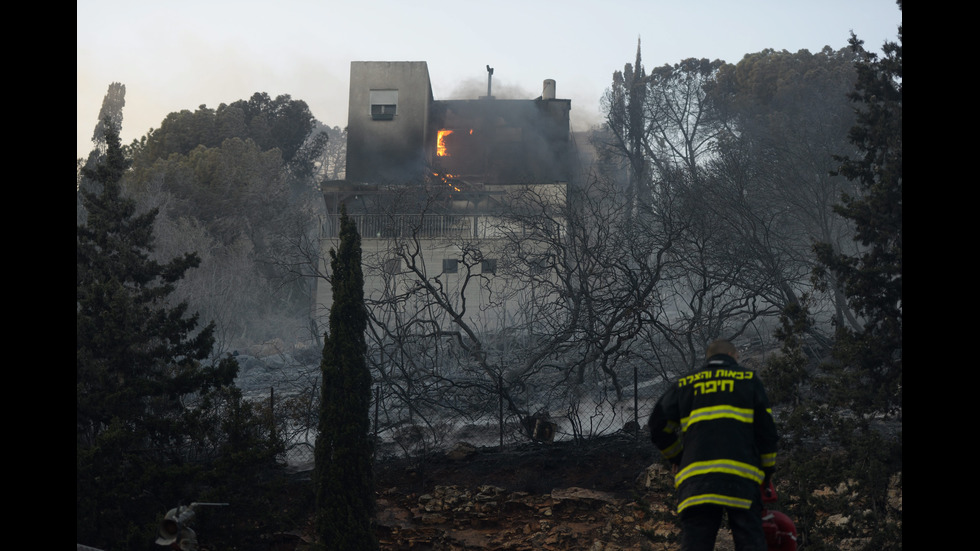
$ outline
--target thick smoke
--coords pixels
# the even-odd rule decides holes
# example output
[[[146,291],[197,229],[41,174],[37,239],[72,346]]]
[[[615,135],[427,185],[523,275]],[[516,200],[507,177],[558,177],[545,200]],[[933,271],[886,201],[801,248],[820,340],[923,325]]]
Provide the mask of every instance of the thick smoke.
[[[541,96],[543,86],[538,88],[536,92],[530,91],[524,86],[511,85],[505,81],[494,76],[491,81],[491,95],[497,99],[520,99],[524,100],[533,99]],[[438,99],[458,100],[477,99],[487,95],[487,79],[470,78],[459,82],[447,97]]]
[[[494,74],[491,84],[491,94],[495,99],[514,100],[530,100],[542,96],[545,77],[539,82],[537,89],[524,83],[520,86],[511,84],[503,79],[499,79]],[[474,100],[487,95],[487,79],[470,78],[465,80],[456,82],[452,91],[445,97],[434,91],[437,100]],[[572,132],[585,132],[602,123],[604,119],[598,112],[579,105],[579,109],[573,109],[570,115],[570,124]],[[571,99],[574,107],[576,103],[574,95],[563,94],[560,80],[557,84],[557,99]]]

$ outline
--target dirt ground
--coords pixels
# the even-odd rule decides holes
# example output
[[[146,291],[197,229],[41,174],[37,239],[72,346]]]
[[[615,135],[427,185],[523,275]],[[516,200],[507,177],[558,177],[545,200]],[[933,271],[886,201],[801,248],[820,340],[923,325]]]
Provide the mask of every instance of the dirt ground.
[[[625,433],[588,442],[527,443],[505,449],[461,447],[417,457],[380,461],[374,469],[377,498],[377,535],[381,551],[464,551],[484,549],[518,551],[676,551],[680,532],[675,521],[672,478],[649,439],[641,433],[638,439]],[[301,551],[313,549],[310,533],[296,536],[276,550]],[[715,550],[733,550],[730,535],[722,529]]]
[[[376,534],[382,551],[465,551],[482,549],[521,551],[677,551],[680,532],[675,512],[673,476],[643,431],[636,437],[624,433],[587,442],[527,443],[503,448],[462,446],[425,455],[378,461],[375,466]],[[270,536],[268,549],[276,551],[310,551],[314,549],[311,517],[300,529]],[[837,543],[841,549],[857,548],[867,536],[837,541],[834,537],[849,519],[846,515],[816,512],[813,520],[814,532]],[[854,511],[862,507],[863,499],[844,483],[836,487],[824,486],[813,492],[819,499],[846,500]],[[902,505],[901,472],[889,481],[888,506],[900,531]],[[731,533],[723,526],[716,540],[715,551],[734,551]],[[297,479],[305,489],[309,487],[309,471]],[[783,500],[774,509],[782,510]]]
[[[423,458],[386,462],[375,469],[378,494],[378,535],[382,551],[493,549],[547,551],[585,550],[597,551],[677,549],[677,532],[673,512],[674,503],[667,470],[660,471],[662,480],[649,482],[651,464],[659,464],[659,455],[643,434],[639,439],[624,434],[586,443],[530,443],[506,449],[470,449],[465,453],[440,452]],[[717,549],[729,549],[722,534]]]

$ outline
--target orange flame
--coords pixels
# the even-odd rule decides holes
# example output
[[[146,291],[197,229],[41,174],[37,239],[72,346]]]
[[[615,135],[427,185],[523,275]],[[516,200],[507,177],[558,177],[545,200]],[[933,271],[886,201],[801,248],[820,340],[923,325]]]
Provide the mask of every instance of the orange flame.
[[[453,130],[439,130],[437,138],[437,156],[449,156],[446,148],[445,141],[445,137],[453,133]]]
[[[455,191],[460,192],[463,190],[453,182],[457,181],[458,176],[454,174],[448,173],[443,173],[433,172],[433,176],[437,177],[444,183],[451,187]]]

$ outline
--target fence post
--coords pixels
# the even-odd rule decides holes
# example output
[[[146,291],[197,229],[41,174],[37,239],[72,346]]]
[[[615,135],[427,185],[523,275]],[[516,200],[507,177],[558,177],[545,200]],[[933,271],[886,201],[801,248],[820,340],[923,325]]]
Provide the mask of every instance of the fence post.
[[[634,362],[633,371],[634,379],[633,383],[634,389],[634,440],[637,441],[639,437],[639,427],[638,404],[638,369],[636,364]]]
[[[498,421],[499,429],[499,445],[501,452],[503,449],[504,427],[503,400],[503,392],[502,375],[498,375],[498,412],[499,417]]]
[[[276,435],[275,410],[274,387],[270,387],[269,421],[270,435],[270,440],[275,442]]]
[[[374,434],[372,450],[372,462],[376,463],[377,449],[379,445],[378,432],[379,420],[378,422],[379,414],[379,409],[381,385],[380,384],[376,386],[375,392],[374,425]]]

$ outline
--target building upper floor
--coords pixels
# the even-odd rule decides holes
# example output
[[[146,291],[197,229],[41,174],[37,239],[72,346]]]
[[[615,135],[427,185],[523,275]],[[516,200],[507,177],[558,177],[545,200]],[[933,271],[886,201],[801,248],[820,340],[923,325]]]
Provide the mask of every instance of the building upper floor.
[[[525,184],[565,182],[569,181],[573,151],[569,128],[571,100],[555,98],[555,81],[545,79],[541,96],[533,99],[495,99],[491,94],[492,69],[488,68],[488,95],[473,99],[437,100],[433,98],[427,63],[419,61],[380,62],[376,61],[351,62],[346,177],[348,183],[392,185],[417,184],[433,178],[449,178],[471,185]]]

